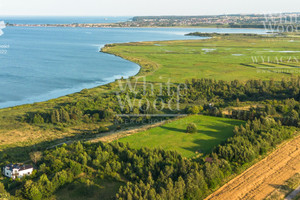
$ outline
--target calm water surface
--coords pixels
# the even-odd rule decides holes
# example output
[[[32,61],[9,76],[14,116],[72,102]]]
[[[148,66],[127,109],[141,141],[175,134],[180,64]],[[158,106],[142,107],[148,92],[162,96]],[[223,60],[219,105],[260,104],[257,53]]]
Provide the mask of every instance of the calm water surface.
[[[92,88],[99,85],[105,84],[123,76],[124,78],[137,74],[140,67],[136,64],[112,55],[98,52],[105,44],[114,43],[140,41],[174,40],[183,39],[197,39],[193,37],[184,36],[184,34],[197,31],[201,32],[238,33],[264,33],[264,30],[248,29],[231,29],[179,28],[71,28],[49,27],[8,27],[3,30],[4,34],[0,38],[0,108],[42,101],[80,91],[85,88]],[[93,23],[107,21],[124,21],[129,19],[128,17],[120,18],[89,18],[85,19],[55,18],[44,18],[24,19],[20,17],[10,18],[0,18],[0,20],[8,21],[11,23],[61,23],[78,22]]]

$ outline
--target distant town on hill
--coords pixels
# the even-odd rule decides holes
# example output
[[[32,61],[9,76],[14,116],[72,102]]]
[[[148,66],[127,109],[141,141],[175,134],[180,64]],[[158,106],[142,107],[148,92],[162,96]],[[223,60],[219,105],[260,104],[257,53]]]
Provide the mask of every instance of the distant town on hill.
[[[180,16],[136,16],[125,22],[111,23],[96,23],[82,24],[78,23],[66,24],[15,24],[7,23],[8,26],[50,26],[73,27],[206,27],[229,28],[257,28],[280,29],[285,29],[281,32],[286,32],[286,29],[288,29],[292,32],[300,29],[299,23],[300,21],[300,12],[295,13],[259,14],[240,14],[218,15]]]
[[[300,22],[300,13],[279,13],[277,14],[242,14],[220,15],[214,15],[192,16],[139,16],[133,17],[132,21],[124,23],[130,26],[206,26],[213,25],[226,26],[234,28],[265,28],[263,26],[271,23],[282,24],[296,24]]]

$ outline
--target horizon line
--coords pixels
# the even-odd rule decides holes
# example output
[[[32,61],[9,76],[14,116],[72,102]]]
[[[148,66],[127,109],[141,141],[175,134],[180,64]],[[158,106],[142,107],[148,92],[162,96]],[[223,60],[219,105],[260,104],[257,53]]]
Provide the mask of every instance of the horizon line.
[[[155,17],[164,16],[215,16],[234,15],[255,15],[274,14],[295,14],[299,13],[300,15],[300,11],[296,11],[298,12],[275,12],[261,13],[263,12],[257,13],[232,13],[214,14],[192,14],[188,15],[184,14],[168,14],[150,15],[80,15],[41,15],[21,15],[15,14],[0,15],[0,17],[147,17],[151,16]]]

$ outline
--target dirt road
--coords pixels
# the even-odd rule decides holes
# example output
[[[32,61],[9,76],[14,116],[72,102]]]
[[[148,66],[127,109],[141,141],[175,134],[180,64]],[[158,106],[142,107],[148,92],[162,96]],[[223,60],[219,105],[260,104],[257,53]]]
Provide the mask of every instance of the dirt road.
[[[291,200],[295,198],[300,192],[300,186],[298,187],[283,200]]]
[[[240,175],[235,178],[226,184],[218,190],[206,198],[206,200],[263,200],[269,194],[277,187],[283,184],[286,180],[290,178],[296,173],[300,172],[300,136],[297,136],[296,138],[284,144],[264,159],[254,165]]]

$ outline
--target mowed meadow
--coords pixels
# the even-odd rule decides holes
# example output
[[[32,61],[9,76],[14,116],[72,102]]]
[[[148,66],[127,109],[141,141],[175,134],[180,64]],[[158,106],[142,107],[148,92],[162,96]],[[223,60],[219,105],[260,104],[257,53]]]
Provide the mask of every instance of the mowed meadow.
[[[245,36],[237,34],[229,34],[206,39],[181,41],[171,41],[149,42],[118,44],[106,47],[103,51],[114,54],[138,63],[143,67],[139,75],[147,75],[147,81],[156,82],[165,82],[170,81],[174,83],[183,83],[186,79],[199,78],[206,78],[225,81],[238,80],[245,81],[251,79],[255,79],[268,80],[272,79],[277,80],[294,76],[298,76],[299,72],[298,68],[300,67],[298,55],[300,51],[299,46],[300,39],[297,35],[280,37],[266,36]]]
[[[189,158],[195,156],[199,153],[206,154],[211,152],[213,148],[233,135],[234,126],[238,126],[245,123],[243,121],[231,119],[216,117],[200,115],[193,115],[172,122],[155,128],[150,129],[146,131],[134,134],[124,138],[119,139],[118,142],[129,143],[131,147],[138,149],[143,147],[152,148],[160,148],[166,150],[172,150],[176,151],[185,157]],[[197,127],[197,133],[187,133],[186,130],[188,123],[194,123]]]

